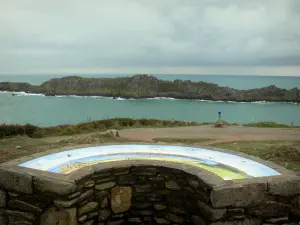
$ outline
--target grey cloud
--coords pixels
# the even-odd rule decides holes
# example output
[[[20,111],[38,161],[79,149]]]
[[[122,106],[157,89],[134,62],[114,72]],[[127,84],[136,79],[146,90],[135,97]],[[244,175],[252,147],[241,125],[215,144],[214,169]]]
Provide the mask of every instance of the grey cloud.
[[[17,70],[22,71],[37,69],[44,70],[62,68],[131,67],[164,67],[227,66],[300,66],[300,5],[299,0],[231,0],[227,1],[219,0],[190,0],[186,1],[178,0],[101,0],[91,0],[83,1],[79,0],[51,1],[29,0],[0,0],[0,72]]]

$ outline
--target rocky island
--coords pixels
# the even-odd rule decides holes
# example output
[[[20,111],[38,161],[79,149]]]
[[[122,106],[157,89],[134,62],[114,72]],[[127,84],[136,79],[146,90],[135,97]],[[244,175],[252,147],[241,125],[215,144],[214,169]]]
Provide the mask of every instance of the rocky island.
[[[39,85],[32,85],[28,83],[0,82],[0,91],[21,92],[44,94],[47,96],[64,95],[93,96],[118,97],[125,98],[132,98],[137,99],[144,98],[167,97],[179,99],[219,100],[223,101],[252,102],[257,101],[282,102],[291,102],[300,103],[300,89],[296,88],[290,89],[282,89],[273,85],[261,88],[246,90],[239,90],[228,87],[222,87],[212,83],[202,82],[193,82],[189,80],[173,80],[175,81],[160,80],[154,76],[143,74],[130,77],[108,78],[85,78],[78,76],[70,76],[51,79]]]

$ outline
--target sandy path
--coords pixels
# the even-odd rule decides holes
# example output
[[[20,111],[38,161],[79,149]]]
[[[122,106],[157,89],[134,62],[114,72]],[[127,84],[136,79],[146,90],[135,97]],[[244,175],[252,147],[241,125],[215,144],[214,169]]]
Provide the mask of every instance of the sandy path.
[[[120,136],[127,139],[143,141],[151,141],[155,138],[206,138],[215,139],[218,141],[226,142],[231,141],[264,140],[300,140],[300,129],[293,129],[271,128],[257,128],[249,127],[233,126],[222,128],[215,128],[209,125],[207,126],[188,127],[168,128],[144,128],[128,129],[120,131]]]

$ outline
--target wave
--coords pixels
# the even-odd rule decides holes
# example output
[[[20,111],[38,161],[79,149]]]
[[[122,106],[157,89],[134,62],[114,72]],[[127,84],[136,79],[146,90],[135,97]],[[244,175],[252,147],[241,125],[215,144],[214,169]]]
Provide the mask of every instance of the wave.
[[[213,100],[193,100],[196,101],[211,103],[224,103],[241,104],[246,104],[244,103],[253,104],[290,104],[299,105],[298,103],[294,102],[276,102],[262,101],[246,102],[233,101],[229,101]]]
[[[151,98],[144,98],[147,100],[179,100],[179,99],[168,97],[155,97]]]
[[[18,96],[46,96],[43,94],[30,93],[22,92],[16,92],[4,91],[0,91],[0,93],[7,93],[14,94]]]
[[[99,99],[106,99],[117,100],[121,101],[128,100],[132,101],[133,100],[189,100],[189,99],[179,99],[168,97],[164,97],[144,98],[139,99],[118,97],[116,98],[112,97],[100,96],[89,96],[69,95],[57,95],[55,96],[50,96],[50,97],[65,98],[83,98],[88,99],[86,98]],[[298,103],[294,102],[274,102],[262,101],[246,102],[232,101],[212,100],[194,99],[190,99],[191,100],[189,101],[194,101],[210,103],[222,103],[241,104],[246,104],[244,103],[253,104],[291,104],[298,105],[300,106]],[[8,93],[15,94],[18,96],[39,96],[48,97],[44,94],[29,93],[23,92],[0,91],[0,95],[2,93]]]

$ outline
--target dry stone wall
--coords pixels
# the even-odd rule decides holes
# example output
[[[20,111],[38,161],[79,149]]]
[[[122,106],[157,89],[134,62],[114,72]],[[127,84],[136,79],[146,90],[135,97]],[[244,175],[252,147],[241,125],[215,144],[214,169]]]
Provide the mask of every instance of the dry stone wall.
[[[58,176],[50,173],[32,171],[21,168],[1,168],[0,173],[0,225],[108,225],[131,224],[159,224],[230,225],[262,225],[278,224],[295,225],[300,223],[300,179],[295,176],[282,176],[259,179],[250,179],[239,181],[222,181],[207,172],[188,173],[180,169],[158,166],[131,166],[118,168],[105,169],[85,168],[69,177]]]

